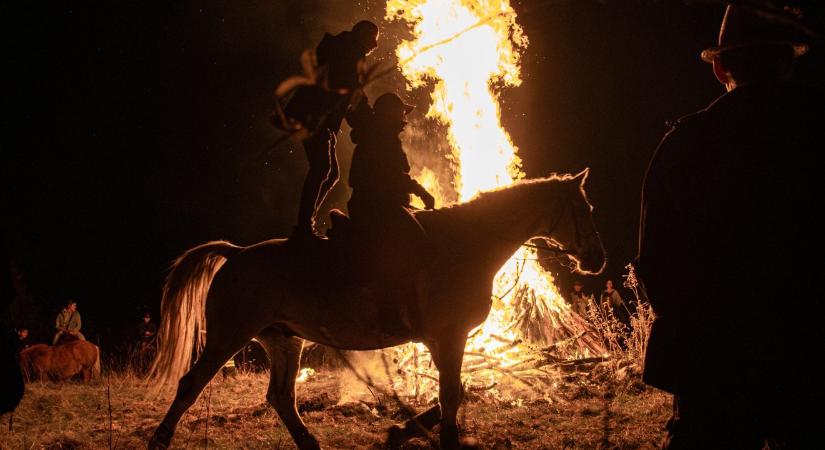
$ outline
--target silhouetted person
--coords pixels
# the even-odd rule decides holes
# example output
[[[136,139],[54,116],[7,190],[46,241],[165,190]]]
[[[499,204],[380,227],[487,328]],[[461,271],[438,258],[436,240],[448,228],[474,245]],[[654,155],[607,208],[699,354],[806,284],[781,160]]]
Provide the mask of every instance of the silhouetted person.
[[[583,290],[583,283],[577,279],[573,285],[573,290],[570,294],[570,302],[572,310],[582,317],[587,317],[588,302],[588,298]]]
[[[18,341],[17,339],[17,345],[18,353],[23,350],[31,346],[28,336],[29,336],[29,330],[26,328],[21,328],[17,330]]]
[[[626,305],[618,291],[614,287],[613,280],[606,280],[605,287],[601,294],[601,303],[605,310],[609,309],[613,314],[614,317],[622,323],[629,324],[629,314]]]
[[[1,269],[5,272],[0,278],[0,318],[0,380],[0,415],[15,411],[24,394],[24,384],[19,362],[19,356],[17,342],[20,340],[7,321],[9,317],[9,308],[16,294],[11,275],[9,255],[6,250],[5,239],[0,239],[0,254],[3,258],[4,265]]]
[[[422,186],[409,175],[410,167],[399,136],[406,124],[405,116],[414,107],[404,104],[396,94],[386,93],[377,98],[371,109],[364,98],[359,104],[347,117],[348,122],[352,127],[351,138],[356,145],[353,155],[348,183],[353,190],[348,205],[351,218],[356,225],[363,227],[383,226],[388,223],[394,226],[412,233],[420,226],[407,209],[410,205],[410,193],[417,196],[425,203],[425,208],[430,209],[434,208],[434,199]]]
[[[679,120],[661,142],[647,172],[643,192],[638,271],[656,314],[645,360],[644,381],[676,395],[666,448],[676,449],[741,448],[761,449],[766,439],[783,448],[820,448],[824,374],[819,361],[823,345],[821,300],[811,294],[821,289],[821,263],[809,262],[823,253],[821,223],[811,217],[821,203],[821,165],[817,162],[825,146],[825,100],[819,93],[791,82],[793,59],[806,51],[792,30],[729,6],[722,24],[718,45],[701,53],[728,92],[703,110]],[[790,277],[801,281],[792,286],[784,285]]]
[[[316,49],[316,55],[319,74],[326,84],[320,89],[299,89],[286,108],[285,113],[292,116],[316,115],[308,123],[312,133],[303,143],[309,164],[309,169],[302,189],[297,224],[293,232],[293,238],[302,239],[315,237],[313,219],[317,209],[338,180],[339,170],[335,149],[336,143],[335,135],[339,132],[342,121],[351,101],[361,95],[359,90],[363,81],[365,57],[377,47],[378,27],[370,21],[360,21],[349,31],[334,35],[326,34]]]
[[[70,340],[85,340],[85,338],[80,331],[82,323],[80,314],[77,310],[77,306],[76,301],[70,299],[56,318],[55,327],[57,331],[54,337],[52,345],[57,345],[62,335],[66,334],[71,336]]]
[[[153,346],[157,335],[157,325],[152,321],[150,312],[145,312],[141,321],[138,327],[138,333],[141,351],[147,347]]]

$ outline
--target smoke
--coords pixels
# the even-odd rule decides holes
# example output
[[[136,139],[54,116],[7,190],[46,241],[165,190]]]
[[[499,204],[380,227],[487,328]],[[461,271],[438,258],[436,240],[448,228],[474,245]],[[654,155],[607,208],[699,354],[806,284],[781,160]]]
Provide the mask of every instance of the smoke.
[[[375,389],[385,392],[392,389],[391,385],[398,368],[389,356],[390,351],[383,350],[355,352],[347,352],[345,356],[352,370],[343,371],[339,377],[339,385],[340,395],[338,405],[354,402],[373,400],[380,394]]]

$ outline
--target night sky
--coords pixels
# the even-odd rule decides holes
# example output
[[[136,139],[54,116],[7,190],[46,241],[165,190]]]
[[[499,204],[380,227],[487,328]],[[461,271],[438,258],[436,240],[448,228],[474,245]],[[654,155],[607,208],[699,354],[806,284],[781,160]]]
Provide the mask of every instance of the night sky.
[[[290,233],[296,213],[299,191],[306,168],[303,152],[293,145],[282,145],[266,158],[255,158],[279,136],[268,120],[273,103],[271,93],[280,80],[299,71],[298,57],[303,49],[314,47],[326,30],[337,34],[364,17],[384,26],[382,1],[273,1],[269,0],[204,6],[199,2],[113,2],[79,9],[31,1],[3,7],[4,51],[4,238],[32,299],[24,326],[41,330],[38,340],[45,340],[59,306],[69,297],[77,298],[87,337],[111,345],[134,331],[143,305],[157,311],[161,285],[168,263],[187,248],[211,239],[226,239],[244,245]],[[715,41],[724,8],[719,5],[685,5],[681,2],[521,1],[513,3],[530,42],[523,61],[523,86],[503,92],[503,122],[519,149],[529,177],[592,168],[588,193],[596,207],[596,221],[608,252],[609,264],[605,275],[586,280],[587,291],[599,290],[608,276],[617,281],[635,252],[640,188],[647,163],[670,121],[701,108],[724,92],[698,54]],[[371,60],[392,61],[399,27],[387,27]],[[805,80],[822,80],[821,51],[816,47],[802,64]],[[428,95],[422,91],[402,94],[418,106],[411,119],[421,121]],[[346,173],[351,144],[341,135],[341,159]],[[404,93],[401,77],[397,74],[381,84]],[[342,182],[330,206],[343,206],[347,194]],[[573,279],[570,274],[558,273],[560,289],[566,294]]]

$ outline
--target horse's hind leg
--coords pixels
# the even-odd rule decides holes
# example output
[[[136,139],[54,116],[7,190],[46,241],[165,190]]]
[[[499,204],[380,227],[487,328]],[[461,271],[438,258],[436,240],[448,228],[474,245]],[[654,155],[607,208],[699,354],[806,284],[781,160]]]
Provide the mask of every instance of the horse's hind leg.
[[[279,329],[271,327],[261,332],[257,338],[264,346],[269,356],[271,378],[266,397],[269,402],[277,412],[300,450],[311,450],[320,449],[318,442],[311,434],[301,419],[296,408],[295,391],[295,380],[299,370],[300,358],[303,345],[303,339],[287,336]]]
[[[180,379],[174,400],[162,422],[156,430],[149,444],[149,450],[161,450],[167,448],[170,442],[180,418],[194,403],[202,391],[226,360],[212,354],[209,350],[209,344],[189,372]]]
[[[180,418],[194,403],[202,391],[228,359],[234,355],[246,343],[250,340],[251,336],[244,338],[236,336],[230,340],[223,340],[224,333],[216,333],[211,335],[202,353],[190,371],[180,379],[175,398],[166,415],[154,434],[149,444],[149,450],[159,450],[167,448],[170,442]],[[217,331],[217,326],[213,328]]]

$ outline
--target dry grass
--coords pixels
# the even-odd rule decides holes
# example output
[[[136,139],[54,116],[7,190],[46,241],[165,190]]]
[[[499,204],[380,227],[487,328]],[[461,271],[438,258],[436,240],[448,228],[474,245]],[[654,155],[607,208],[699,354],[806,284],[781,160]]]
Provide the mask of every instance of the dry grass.
[[[566,449],[603,448],[654,448],[659,439],[670,408],[668,395],[643,387],[633,365],[622,368],[600,366],[588,374],[567,374],[556,388],[557,402],[529,401],[516,405],[491,401],[482,396],[470,395],[462,410],[461,420],[466,434],[477,437],[484,448]],[[109,421],[105,382],[87,385],[71,383],[30,383],[23,401],[14,416],[14,428],[9,432],[7,414],[0,428],[0,447],[6,449],[109,449]],[[298,385],[299,408],[305,421],[326,448],[381,448],[386,428],[403,418],[391,399],[373,396],[365,386],[355,390],[351,376],[323,372],[309,381]],[[220,375],[212,382],[208,436],[208,448],[294,448],[292,441],[275,413],[263,400],[268,378],[262,374],[240,374],[237,378],[224,380]],[[113,447],[119,449],[145,448],[147,440],[169,405],[171,392],[156,400],[145,399],[142,383],[134,376],[114,375],[111,381]],[[183,418],[171,448],[205,448],[208,389]],[[428,448],[426,441],[410,441],[407,448]]]
[[[593,304],[588,319],[605,348],[611,349],[608,361],[557,366],[541,387],[528,387],[510,376],[499,380],[495,390],[505,389],[526,400],[506,401],[491,391],[468,391],[459,419],[464,433],[477,439],[484,449],[636,449],[657,448],[671,410],[671,397],[640,382],[640,369],[653,315],[650,305],[637,297],[629,328],[610,314],[595,314],[606,309]],[[110,362],[112,376],[88,385],[73,383],[35,383],[27,385],[25,397],[15,413],[11,430],[7,414],[0,423],[0,449],[143,449],[171,402],[172,392],[167,392],[158,399],[148,399],[146,385],[132,373],[135,361]],[[407,419],[385,376],[390,374],[383,365],[376,378],[368,377],[383,385],[366,386],[348,369],[323,369],[307,382],[297,384],[298,407],[306,424],[327,449],[382,448],[387,427]],[[273,409],[265,402],[268,374],[242,374],[225,379],[219,374],[182,419],[171,448],[291,449],[295,446]],[[410,440],[405,449],[429,449],[428,440]],[[353,359],[360,369],[370,366],[368,354]],[[626,285],[636,292],[635,276],[631,268]],[[422,411],[429,405],[412,405]]]

